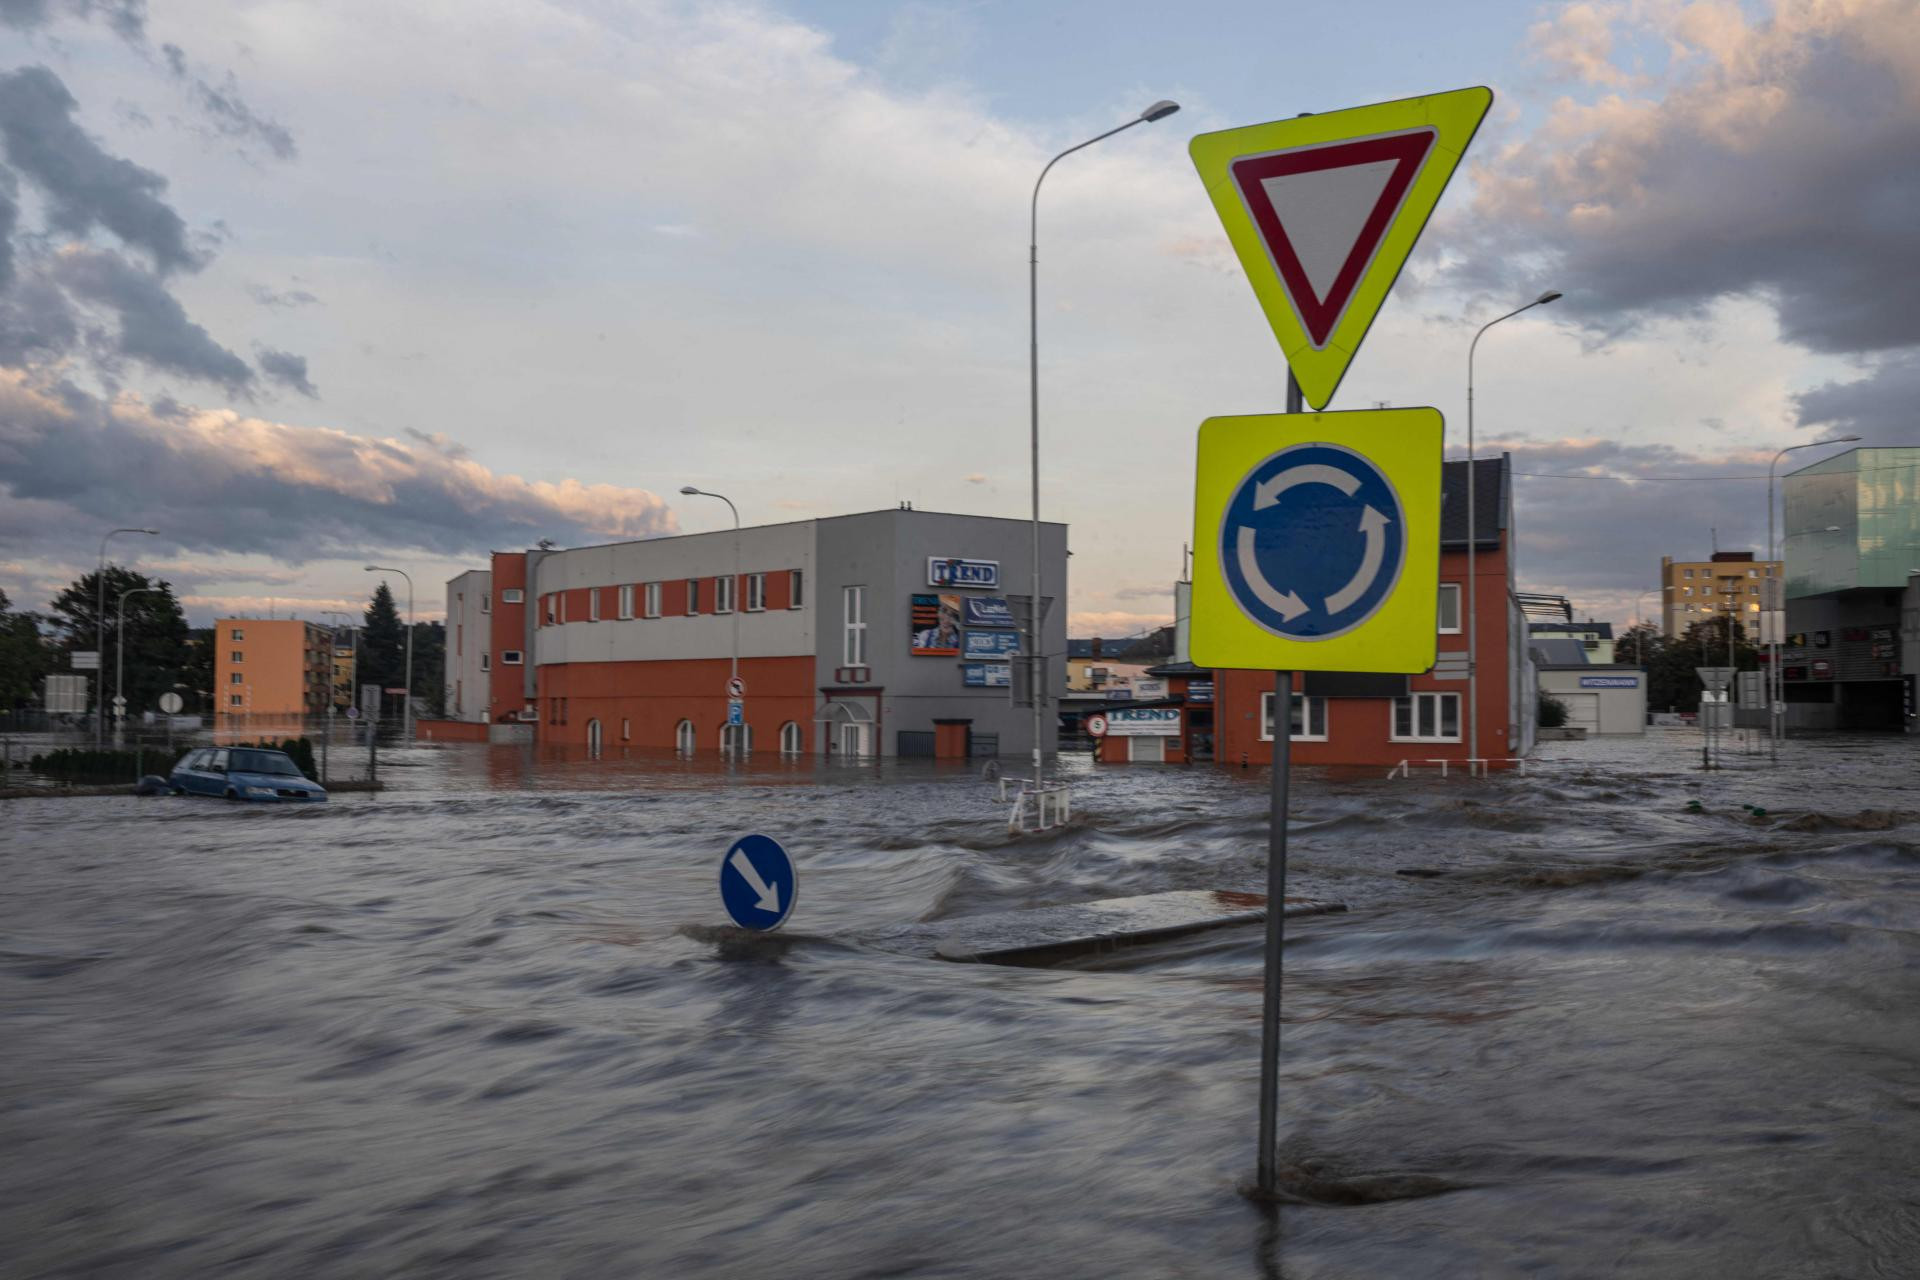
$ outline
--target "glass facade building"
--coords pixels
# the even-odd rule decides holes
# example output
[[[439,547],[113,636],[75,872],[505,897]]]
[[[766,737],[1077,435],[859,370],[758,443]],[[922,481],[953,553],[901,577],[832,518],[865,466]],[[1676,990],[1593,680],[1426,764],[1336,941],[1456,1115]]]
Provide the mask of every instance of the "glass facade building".
[[[1787,598],[1794,599],[1858,589],[1904,590],[1911,572],[1920,568],[1920,447],[1857,448],[1790,473],[1784,480],[1783,516]]]

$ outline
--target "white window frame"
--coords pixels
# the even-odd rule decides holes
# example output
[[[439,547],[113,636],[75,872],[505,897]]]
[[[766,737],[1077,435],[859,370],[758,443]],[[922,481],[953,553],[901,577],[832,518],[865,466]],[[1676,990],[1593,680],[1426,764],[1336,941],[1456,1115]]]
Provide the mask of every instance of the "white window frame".
[[[489,651],[481,651],[480,657],[479,669],[483,672],[491,672],[491,655]]]
[[[1412,736],[1404,736],[1398,732],[1398,704],[1404,699],[1396,698],[1388,700],[1389,728],[1389,740],[1393,742],[1458,743],[1463,740],[1460,731],[1464,711],[1462,694],[1452,692],[1419,691],[1411,694],[1405,700],[1410,702],[1410,721],[1413,731]],[[1432,723],[1436,733],[1425,736],[1419,732],[1421,721],[1421,705],[1427,700],[1432,700]],[[1439,732],[1445,718],[1442,709],[1449,698],[1453,701],[1455,712],[1455,732],[1449,736]]]
[[[244,707],[244,695],[235,693],[229,695],[229,707]]]
[[[524,665],[524,651],[511,649],[502,651],[501,659],[502,665]]]
[[[500,591],[500,603],[505,604],[519,604],[524,603],[524,590],[520,588],[505,588]]]
[[[1329,711],[1327,698],[1294,693],[1292,697],[1294,707],[1303,713],[1294,722],[1299,726],[1291,735],[1291,741],[1314,742],[1325,742],[1329,740]],[[1259,741],[1273,741],[1273,690],[1261,692],[1260,704]],[[1316,734],[1305,731],[1311,726],[1315,709],[1319,711],[1320,732]]]
[[[746,611],[753,612],[764,611],[766,607],[766,576],[763,572],[746,574]]]
[[[1438,634],[1462,634],[1462,589],[1459,583],[1440,583],[1437,613],[1439,619]],[[1445,625],[1446,613],[1445,602],[1451,598],[1454,625],[1450,626]]]
[[[596,622],[600,620],[600,602],[601,588],[596,587],[588,589],[588,622]]]
[[[686,605],[686,617],[699,616],[700,579],[686,579],[687,600]]]
[[[244,677],[243,673],[235,671],[230,673],[230,685],[240,685],[244,684]]]
[[[683,755],[690,756],[697,750],[697,730],[691,719],[683,719],[676,725],[675,736],[675,751]]]
[[[235,650],[230,652],[230,661],[237,664],[244,662],[245,655],[243,651]]]
[[[621,721],[620,741],[626,742],[631,740],[631,725],[630,718],[623,717]]]
[[[480,612],[488,615],[491,611],[491,592],[482,592],[480,598]]]
[[[244,642],[244,630],[241,628],[232,628],[230,634],[230,640],[233,642]]]
[[[797,721],[787,721],[780,728],[780,753],[784,755],[797,755],[804,753],[804,737]]]
[[[634,589],[632,584],[625,584],[618,587],[617,602],[617,612],[619,620],[631,620],[634,615]]]
[[[843,666],[864,667],[868,665],[867,622],[865,611],[865,585],[851,585],[843,588]]]
[[[642,597],[643,616],[647,618],[658,618],[661,612],[662,582],[655,581],[643,584]]]
[[[715,579],[716,588],[714,614],[732,614],[736,609],[738,590],[738,578],[732,575],[718,575]]]
[[[799,609],[803,607],[804,595],[804,572],[798,569],[790,571],[790,609]]]
[[[566,607],[567,591],[563,589],[555,593],[555,612],[558,623],[563,624],[567,623],[567,611]]]

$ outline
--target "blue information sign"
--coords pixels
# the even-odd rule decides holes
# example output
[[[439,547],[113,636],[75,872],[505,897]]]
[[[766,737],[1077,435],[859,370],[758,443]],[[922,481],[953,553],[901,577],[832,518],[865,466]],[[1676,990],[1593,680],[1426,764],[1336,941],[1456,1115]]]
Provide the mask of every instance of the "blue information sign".
[[[1240,608],[1261,627],[1292,640],[1315,641],[1342,635],[1363,623],[1391,596],[1405,561],[1405,520],[1401,501],[1385,474],[1360,454],[1339,446],[1315,443],[1284,448],[1248,472],[1225,509],[1221,527],[1220,556],[1225,584]]]
[[[761,834],[749,834],[734,843],[719,868],[719,885],[723,905],[734,922],[742,928],[759,931],[776,930],[791,913],[797,893],[797,876],[791,859],[777,841]]]
[[[1020,637],[1017,632],[1001,631],[970,631],[964,633],[962,657],[967,660],[978,661],[1005,661],[1020,652]]]

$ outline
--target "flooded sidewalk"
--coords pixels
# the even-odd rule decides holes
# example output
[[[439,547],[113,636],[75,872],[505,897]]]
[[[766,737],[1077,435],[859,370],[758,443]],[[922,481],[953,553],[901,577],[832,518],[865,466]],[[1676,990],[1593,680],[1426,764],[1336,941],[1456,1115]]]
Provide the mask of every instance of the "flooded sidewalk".
[[[136,1277],[234,1275],[1363,1276],[1904,1274],[1920,1239],[1920,743],[1894,738],[1793,739],[1774,768],[1758,757],[1703,774],[1695,732],[1545,745],[1524,778],[1297,774],[1291,890],[1350,909],[1289,922],[1281,1132],[1303,1201],[1272,1214],[1249,1203],[1258,1063],[1261,929],[1233,927],[1046,967],[943,963],[859,944],[863,931],[1179,890],[1259,891],[1264,883],[1266,779],[1260,770],[1062,764],[1078,788],[1070,827],[1017,837],[977,772],[914,762],[851,768],[758,759],[741,768],[655,757],[587,761],[484,746],[383,754],[385,792],[276,812],[165,798],[10,802],[0,834],[0,1144],[0,1274]],[[731,839],[754,829],[778,836],[799,863],[800,902],[779,946],[728,955],[700,935],[720,918],[714,872]]]

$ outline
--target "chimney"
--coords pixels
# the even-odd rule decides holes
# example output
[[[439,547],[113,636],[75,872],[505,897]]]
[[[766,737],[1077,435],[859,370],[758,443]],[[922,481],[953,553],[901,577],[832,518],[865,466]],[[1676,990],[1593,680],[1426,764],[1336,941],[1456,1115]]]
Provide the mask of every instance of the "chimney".
[[[1091,644],[1091,657],[1096,660],[1102,658],[1102,639],[1099,637],[1093,637]]]

